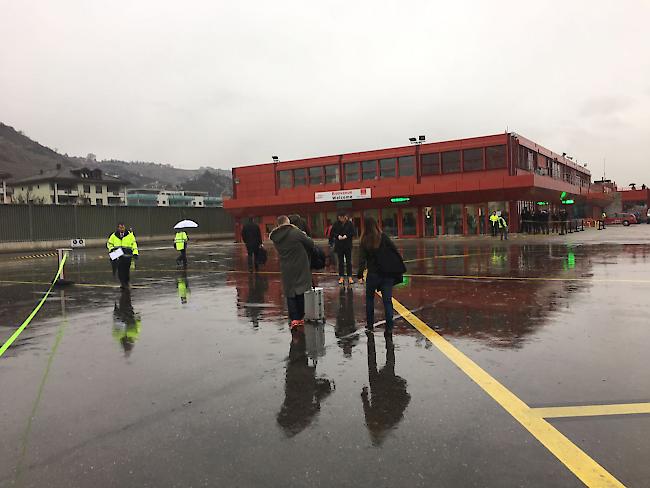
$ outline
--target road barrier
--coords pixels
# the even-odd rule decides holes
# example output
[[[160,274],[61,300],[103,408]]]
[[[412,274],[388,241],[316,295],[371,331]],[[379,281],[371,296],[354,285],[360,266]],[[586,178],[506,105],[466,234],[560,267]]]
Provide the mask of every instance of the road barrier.
[[[0,205],[0,243],[56,241],[78,239],[88,239],[107,238],[119,221],[133,229],[136,237],[148,237],[173,235],[173,226],[180,220],[188,219],[198,222],[200,234],[232,234],[234,226],[231,216],[221,208],[146,207],[110,206],[25,205]]]

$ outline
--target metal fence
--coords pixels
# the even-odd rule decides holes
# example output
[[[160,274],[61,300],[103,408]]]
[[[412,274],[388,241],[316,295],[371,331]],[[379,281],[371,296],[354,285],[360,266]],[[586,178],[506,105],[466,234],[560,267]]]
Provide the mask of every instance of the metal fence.
[[[115,229],[116,223],[122,222],[134,229],[135,236],[163,236],[172,233],[172,228],[179,220],[190,219],[199,223],[199,233],[217,234],[233,232],[233,220],[222,208],[139,207],[117,206],[113,207],[34,205],[0,205],[0,242],[15,242],[61,240],[80,238],[88,239],[106,237]]]

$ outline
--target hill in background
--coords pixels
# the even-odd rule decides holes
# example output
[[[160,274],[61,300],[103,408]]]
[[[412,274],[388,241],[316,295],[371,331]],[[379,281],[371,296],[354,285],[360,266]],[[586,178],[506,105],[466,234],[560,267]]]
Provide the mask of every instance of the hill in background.
[[[211,196],[219,196],[223,193],[232,194],[231,171],[206,167],[190,170],[176,168],[171,165],[149,162],[129,162],[117,160],[96,161],[91,153],[86,157],[72,157],[58,152],[40,144],[11,127],[0,123],[0,172],[11,173],[14,180],[38,174],[41,169],[46,170],[54,169],[59,163],[62,167],[72,169],[82,167],[98,168],[108,174],[117,176],[130,182],[129,187],[138,188],[178,189],[208,192]]]

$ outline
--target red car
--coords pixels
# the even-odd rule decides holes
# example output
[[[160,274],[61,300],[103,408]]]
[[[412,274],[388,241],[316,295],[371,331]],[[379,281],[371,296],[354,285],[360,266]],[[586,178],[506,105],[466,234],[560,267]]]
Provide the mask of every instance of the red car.
[[[625,225],[623,226],[628,226],[632,224],[637,224],[639,223],[637,218],[634,214],[630,213],[615,213],[610,216],[608,215],[605,219],[605,225],[620,224]]]

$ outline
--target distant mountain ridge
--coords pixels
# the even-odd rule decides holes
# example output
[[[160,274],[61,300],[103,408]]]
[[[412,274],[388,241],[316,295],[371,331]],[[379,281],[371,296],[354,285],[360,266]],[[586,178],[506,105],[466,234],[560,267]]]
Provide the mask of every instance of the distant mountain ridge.
[[[92,154],[85,157],[73,157],[61,154],[33,140],[8,125],[0,123],[0,172],[12,173],[12,179],[20,179],[37,174],[41,170],[52,170],[59,164],[64,168],[72,169],[82,167],[98,168],[108,174],[117,176],[130,182],[130,187],[191,190],[196,191],[204,191],[214,196],[232,193],[231,171],[207,167],[191,170],[176,168],[171,165],[149,162],[128,162],[117,160],[108,160],[96,161]]]

